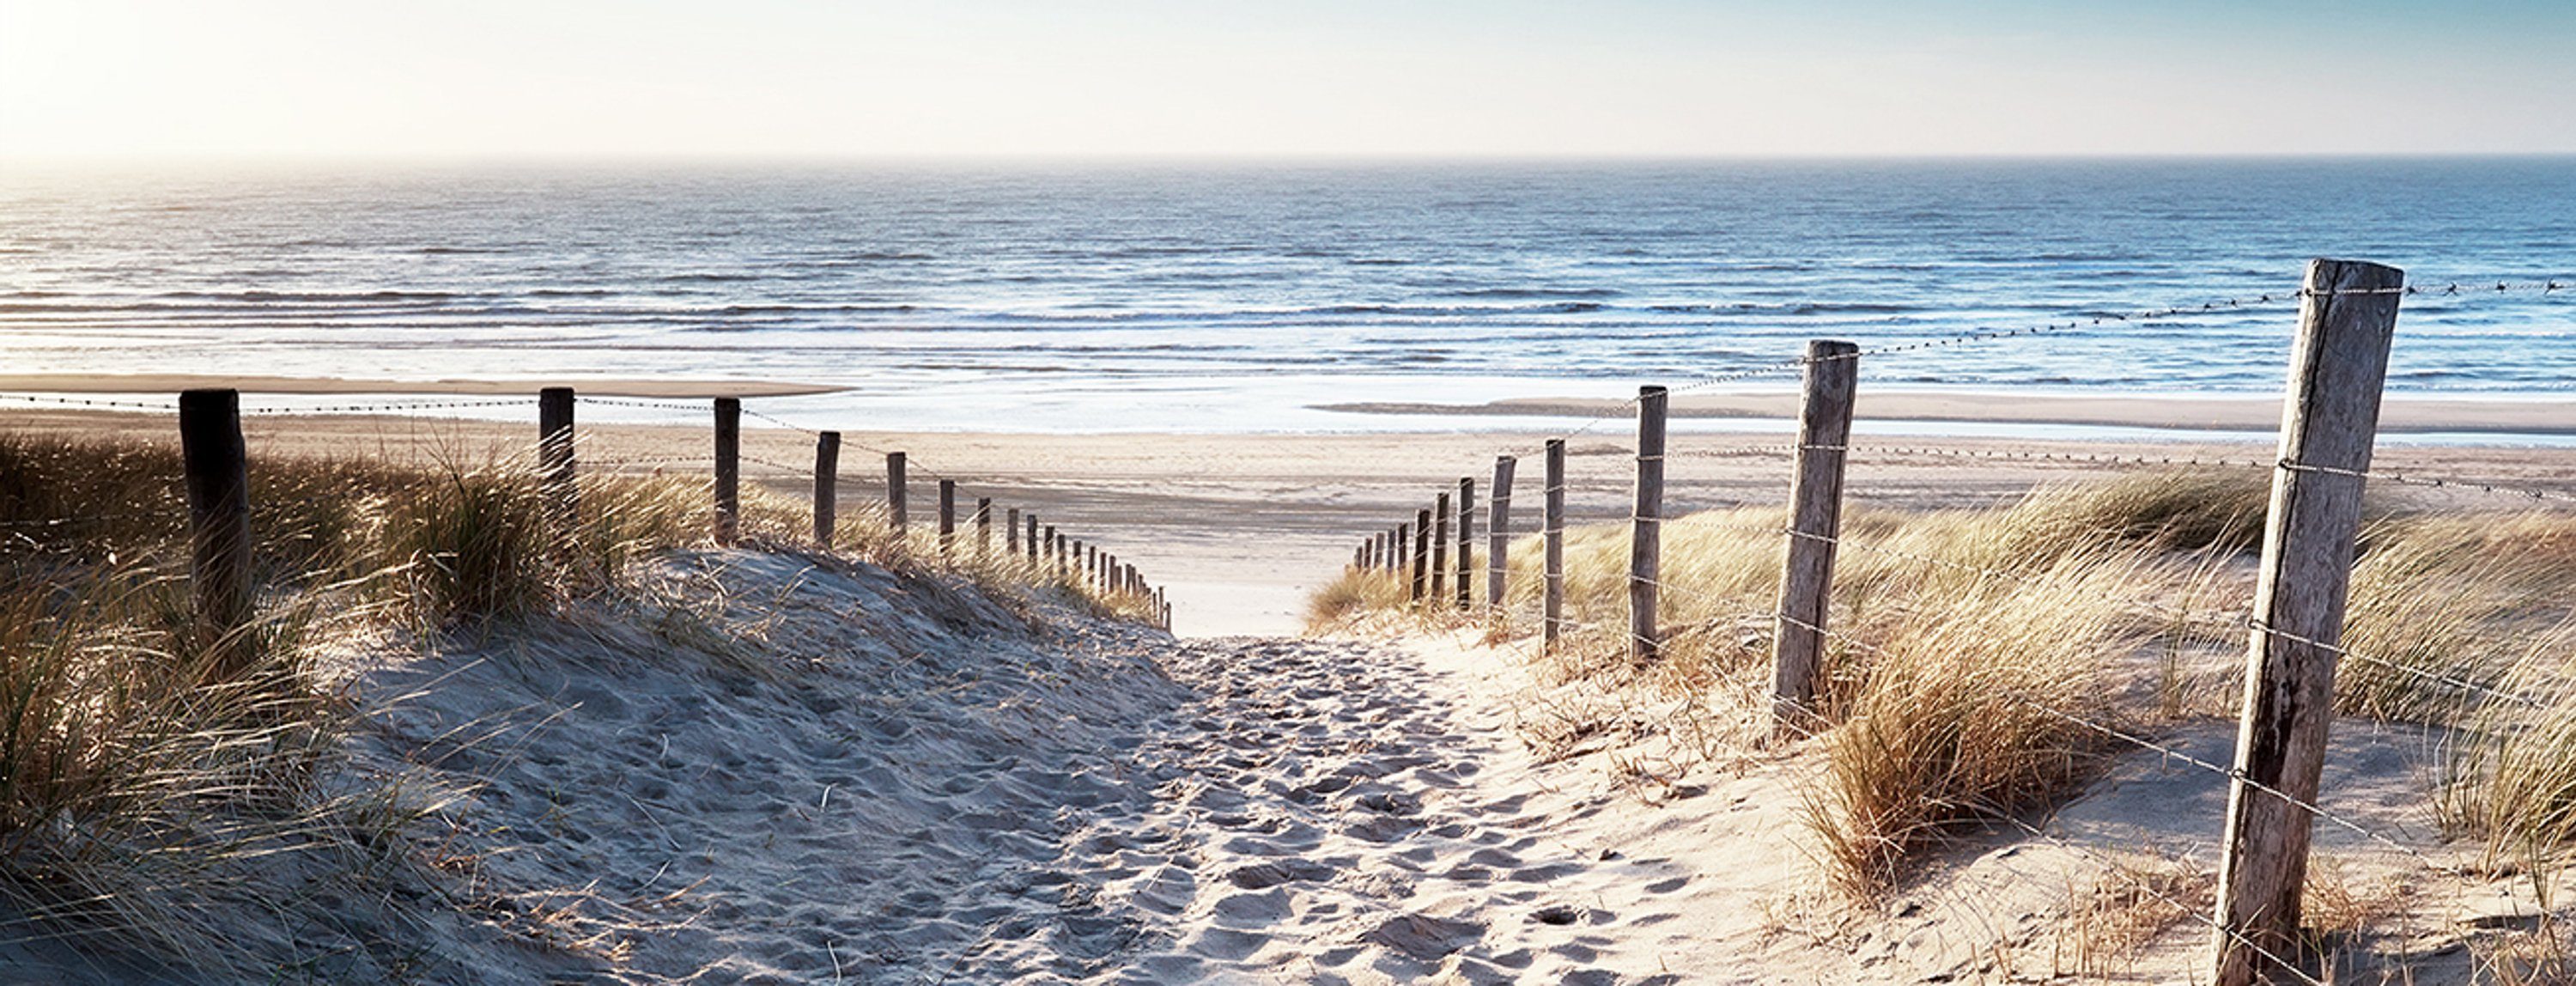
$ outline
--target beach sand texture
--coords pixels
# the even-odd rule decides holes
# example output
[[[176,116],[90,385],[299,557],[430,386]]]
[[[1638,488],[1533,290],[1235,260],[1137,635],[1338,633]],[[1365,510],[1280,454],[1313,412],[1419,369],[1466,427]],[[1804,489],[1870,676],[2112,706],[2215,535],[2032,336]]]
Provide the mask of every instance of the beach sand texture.
[[[287,913],[340,907],[340,916],[275,947],[342,981],[385,977],[370,940],[417,948],[406,975],[428,982],[1241,982],[1890,983],[2018,980],[2183,982],[2205,962],[2202,930],[2176,914],[2142,951],[2086,958],[2068,951],[2085,902],[2127,867],[2213,863],[2225,780],[2141,751],[2056,816],[2054,840],[1997,832],[1969,838],[1900,895],[1857,910],[1830,897],[1801,812],[1813,751],[1693,751],[1672,736],[1617,728],[1545,743],[1531,727],[1578,705],[1610,724],[1658,714],[1616,693],[1534,679],[1526,643],[1489,648],[1469,634],[1315,641],[1269,635],[1179,639],[1053,609],[1025,616],[961,590],[782,554],[703,550],[657,561],[654,620],[583,620],[536,632],[345,655],[367,721],[351,769],[405,771],[465,797],[440,815],[450,887],[406,889],[457,909],[295,901]],[[1352,539],[1519,435],[1302,436],[851,435],[853,446],[896,449],[1113,546],[1171,586],[1185,632],[1226,618],[1260,628],[1345,562]],[[2397,851],[2321,825],[2321,858],[2356,885],[2416,870],[2407,853],[2444,854],[2423,798],[2435,737],[2370,726],[2338,731],[2327,809],[2411,841]],[[2105,450],[2024,442],[1949,442],[2003,459],[1889,453],[1855,469],[1854,496],[1888,506],[1972,506],[2120,467],[2082,458]],[[459,454],[517,447],[532,427],[366,418],[254,419],[251,453]],[[1680,508],[1777,501],[1785,460],[1728,436],[1687,436],[1673,463]],[[2524,449],[2397,448],[2382,464],[2569,487],[2569,456]],[[8,953],[37,982],[203,982],[201,969],[113,967],[41,941]],[[1622,513],[1629,453],[1615,432],[1576,440],[1578,516],[1606,520]],[[2423,890],[2433,909],[2511,921],[2537,913],[2528,880],[2501,874]],[[690,427],[600,426],[583,447],[594,462],[694,450],[705,432]],[[31,429],[161,435],[158,416],[46,411],[18,419]],[[2414,983],[2464,982],[2466,956],[2428,929]],[[746,454],[792,464],[811,439],[784,429],[754,430]],[[2259,449],[2170,443],[2119,447],[2123,455],[2222,455],[2262,467]],[[2197,724],[2167,739],[2201,759],[2225,760],[2231,729]],[[801,478],[784,468],[754,475],[794,493]]]

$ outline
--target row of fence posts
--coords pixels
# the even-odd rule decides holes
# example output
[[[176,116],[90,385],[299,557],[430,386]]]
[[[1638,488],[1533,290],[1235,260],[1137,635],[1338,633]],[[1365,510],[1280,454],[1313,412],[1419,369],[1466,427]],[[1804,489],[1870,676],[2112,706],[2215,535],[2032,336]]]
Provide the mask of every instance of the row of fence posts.
[[[192,591],[201,622],[228,640],[252,620],[254,601],[248,469],[238,390],[202,389],[182,392],[178,402],[184,478],[190,518]],[[1166,594],[1132,564],[1043,523],[1037,512],[1008,509],[1003,557],[1017,560],[1034,572],[1081,582],[1107,596],[1125,595],[1143,603],[1157,628],[1169,629],[1172,610]],[[539,393],[538,477],[546,514],[559,537],[570,536],[580,517],[575,438],[576,394],[572,388],[549,387]],[[714,399],[714,540],[732,546],[740,541],[740,401],[736,398]],[[834,547],[837,520],[840,432],[817,432],[813,481],[813,545],[826,551]],[[889,525],[899,541],[905,536],[908,520],[906,455],[900,451],[887,454]],[[937,548],[944,561],[958,554],[956,481],[940,479]],[[991,498],[977,498],[972,514],[976,558],[993,559]],[[239,671],[219,653],[217,673]]]
[[[2290,366],[2279,452],[2254,605],[2243,706],[2224,831],[2214,949],[2215,984],[2233,986],[2307,976],[2280,963],[2299,954],[2300,901],[2332,708],[2339,640],[2381,397],[2404,277],[2396,268],[2363,262],[2316,260],[2308,267]],[[1813,340],[1807,345],[1773,643],[1773,728],[1776,738],[1803,735],[1822,725],[1814,710],[1816,682],[1827,652],[1829,611],[1860,350],[1847,340]],[[1353,565],[1406,580],[1415,607],[1441,607],[1443,571],[1459,578],[1458,606],[1466,607],[1473,480],[1461,479],[1454,502],[1445,491],[1412,519],[1363,540]],[[1630,653],[1640,661],[1656,658],[1662,641],[1657,624],[1667,390],[1641,387],[1628,587]],[[1541,608],[1542,650],[1553,654],[1563,638],[1564,441],[1546,441]],[[1485,606],[1498,612],[1504,603],[1513,457],[1496,461]],[[1444,559],[1438,545],[1454,525],[1458,550]]]

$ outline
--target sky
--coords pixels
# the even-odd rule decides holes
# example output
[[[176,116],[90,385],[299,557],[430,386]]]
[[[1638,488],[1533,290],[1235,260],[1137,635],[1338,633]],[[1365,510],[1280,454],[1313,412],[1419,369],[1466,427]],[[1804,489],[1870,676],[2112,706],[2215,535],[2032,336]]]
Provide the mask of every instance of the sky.
[[[916,0],[908,3],[796,0],[0,0],[0,158],[422,159],[427,160],[1300,157],[1652,157],[2576,153],[2576,1],[1984,0],[1568,0],[1201,0]]]

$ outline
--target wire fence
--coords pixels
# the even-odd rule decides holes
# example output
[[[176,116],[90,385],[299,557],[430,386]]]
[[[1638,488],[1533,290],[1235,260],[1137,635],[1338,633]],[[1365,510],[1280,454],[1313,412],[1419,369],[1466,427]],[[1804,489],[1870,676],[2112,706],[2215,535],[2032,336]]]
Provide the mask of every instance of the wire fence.
[[[1638,457],[1638,483],[1660,482],[1664,459],[1804,464],[1811,453],[1831,454],[1838,501],[1844,457],[1891,465],[1919,459],[2001,462],[2118,471],[2142,469],[2250,471],[2275,477],[2314,476],[2474,494],[2532,505],[2576,502],[2576,489],[2478,476],[2448,475],[2424,468],[2354,467],[2305,462],[2289,452],[2267,457],[2083,449],[1967,448],[1927,441],[1836,441],[1675,448]],[[1643,509],[1630,512],[1632,568],[1624,574],[1631,623],[1557,616],[1563,574],[1551,567],[1538,593],[1490,587],[1489,598],[1541,603],[1542,654],[1577,626],[1606,645],[1646,656],[1705,627],[1772,627],[1775,649],[1796,631],[1882,663],[1907,659],[1867,636],[1792,614],[1785,594],[1779,608],[1763,610],[1731,594],[1710,592],[1663,569],[1645,533],[1671,531],[1681,512],[1648,517]],[[2236,633],[2262,655],[2266,639],[2461,697],[2467,709],[2504,708],[2535,715],[2557,707],[2560,698],[2490,679],[2483,670],[2504,663],[2497,657],[2453,652],[2391,656],[2271,625],[2250,606],[2217,609],[2145,597],[2104,600],[2203,633]],[[2102,325],[2349,296],[2473,298],[2520,292],[2560,298],[2576,292],[2576,279],[2465,281],[2266,294],[2130,313],[2089,316],[2029,327],[1982,330],[1776,363],[1687,380],[1667,393],[1797,371],[1811,377],[1820,363],[1913,354],[1955,346],[2061,336]],[[2151,726],[2130,725],[2008,689],[1995,695],[2119,748],[2146,753],[2245,792],[2290,806],[2306,817],[2464,886],[2494,877],[2431,854],[2420,836],[2375,825],[2369,817],[2338,811],[2258,777],[2241,764],[2221,764],[2158,740]],[[2044,566],[1962,560],[1838,532],[1801,529],[1799,522],[1749,523],[1702,516],[1688,519],[1694,529],[1753,539],[1775,539],[1794,567],[1799,544],[1827,553],[1842,549],[1870,556],[1880,565],[1944,572],[2019,592],[2051,588],[2055,575]],[[1453,564],[1456,578],[1475,578],[1467,554],[1379,535],[1361,543],[1354,567],[1421,584],[1424,569]],[[2253,937],[2226,912],[2215,916],[2168,897],[2164,901],[2270,965],[2267,973],[2320,983],[2271,936]],[[2088,857],[2117,873],[2099,853],[2069,842],[2010,812],[1982,812],[1970,801],[1953,807]],[[1646,389],[1640,395],[1547,437],[1547,452],[1562,457],[1566,442],[1618,416],[1647,413]],[[2250,661],[2220,685],[2255,691]],[[1553,559],[1562,529],[1551,523],[1538,532]],[[1447,609],[1444,599],[1414,590],[1414,608]],[[1634,617],[1640,605],[1662,617],[1688,613],[1684,625]],[[1798,719],[1779,723],[1791,735],[1813,735]],[[1497,581],[1513,576],[1498,564],[1482,574]],[[2576,620],[2576,600],[2560,600],[2564,618]],[[1496,449],[1498,455],[1527,454],[1526,446]],[[1908,613],[1906,620],[1939,619],[1939,613]],[[1618,605],[1616,592],[1595,599],[1597,605]],[[2414,605],[2437,608],[2440,598],[2418,598]],[[1563,496],[1562,486],[1548,489],[1553,504]],[[1462,511],[1457,523],[1473,523],[1473,511]]]

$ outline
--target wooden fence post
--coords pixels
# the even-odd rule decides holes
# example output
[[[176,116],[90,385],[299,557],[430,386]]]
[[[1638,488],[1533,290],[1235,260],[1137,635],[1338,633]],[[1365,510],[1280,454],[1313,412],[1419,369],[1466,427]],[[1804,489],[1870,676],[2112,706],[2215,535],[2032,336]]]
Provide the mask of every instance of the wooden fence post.
[[[823,431],[817,434],[814,474],[814,539],[819,548],[829,550],[833,547],[837,520],[837,467],[841,436],[839,431]]]
[[[1790,510],[1774,638],[1774,689],[1772,712],[1774,734],[1783,736],[1814,728],[1815,679],[1823,661],[1848,443],[1856,391],[1859,347],[1848,341],[1810,340],[1805,354],[1801,413],[1790,496]]]
[[[1032,511],[1025,515],[1026,533],[1024,548],[1029,562],[1033,568],[1039,563],[1041,555],[1040,534],[1040,517]]]
[[[2301,896],[2314,818],[2301,804],[2315,804],[2333,709],[2333,686],[2362,501],[2404,276],[2401,270],[2371,263],[2320,259],[2310,262],[2290,364],[2280,442],[2254,608],[2239,740],[2231,782],[2220,872],[2215,977],[2217,986],[2242,986],[2274,979],[2279,960],[2297,961]]]
[[[1497,457],[1489,500],[1489,532],[1487,598],[1487,608],[1498,611],[1502,608],[1506,589],[1508,547],[1510,536],[1509,509],[1517,457],[1505,455]]]
[[[719,545],[730,546],[738,541],[740,529],[739,490],[739,440],[741,411],[739,399],[727,397],[714,400],[714,444],[715,472],[714,486],[716,539]]]
[[[952,553],[956,527],[955,496],[956,489],[955,480],[941,478],[938,482],[938,548],[943,560]]]
[[[1411,531],[1410,560],[1411,569],[1410,588],[1410,600],[1418,605],[1426,595],[1427,559],[1431,516],[1428,510],[1417,511],[1416,520]]]
[[[1431,545],[1428,604],[1435,609],[1446,601],[1444,574],[1449,565],[1450,553],[1448,533],[1451,520],[1451,498],[1447,492],[1436,494],[1432,517],[1433,529]]]
[[[210,674],[220,681],[239,677],[253,656],[240,636],[254,614],[253,567],[245,441],[241,433],[238,390],[198,389],[179,394],[179,425],[182,444],[184,483],[189,510],[192,551],[191,577],[196,615],[207,637]]]
[[[1455,550],[1456,560],[1454,589],[1458,608],[1463,611],[1471,608],[1473,601],[1472,593],[1474,504],[1475,484],[1473,478],[1461,478],[1458,483],[1456,511],[1457,540]]]
[[[1542,623],[1544,652],[1554,653],[1559,646],[1564,622],[1562,613],[1564,592],[1563,537],[1565,506],[1565,443],[1563,439],[1548,439],[1544,446],[1543,519],[1543,580]]]
[[[886,456],[888,512],[891,529],[898,543],[902,542],[906,534],[908,516],[907,503],[907,458],[905,452],[888,452]]]
[[[1055,525],[1044,525],[1044,556],[1042,560],[1047,566],[1061,572],[1062,544],[1061,537]]]
[[[991,498],[978,497],[973,518],[977,539],[976,556],[979,561],[987,559],[991,556]]]
[[[548,387],[541,389],[539,396],[539,452],[541,476],[554,539],[559,548],[569,548],[578,524],[578,491],[576,479],[575,418],[576,395],[572,387]]]
[[[1642,662],[1658,657],[1660,642],[1657,624],[1664,462],[1668,392],[1661,386],[1642,386],[1638,401],[1638,444],[1632,532],[1629,596],[1632,659]]]
[[[1005,547],[1004,554],[1015,563],[1021,554],[1020,539],[1021,512],[1018,507],[1007,508],[1004,525],[1005,533]]]

